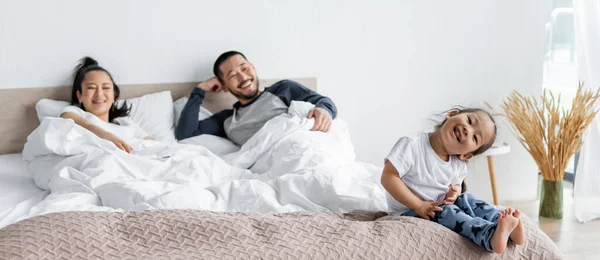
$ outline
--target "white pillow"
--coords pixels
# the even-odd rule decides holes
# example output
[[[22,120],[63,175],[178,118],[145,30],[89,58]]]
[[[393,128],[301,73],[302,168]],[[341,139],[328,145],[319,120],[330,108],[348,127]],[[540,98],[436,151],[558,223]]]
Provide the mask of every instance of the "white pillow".
[[[154,140],[163,141],[175,142],[174,132],[173,103],[170,91],[164,91],[158,93],[148,94],[141,97],[128,99],[126,100],[132,107],[129,117],[151,136]],[[40,123],[44,117],[59,117],[63,109],[71,104],[69,102],[46,99],[41,99],[36,105],[36,111]],[[116,105],[120,106],[123,101],[119,100]]]
[[[179,141],[179,143],[184,144],[198,145],[206,147],[209,150],[216,155],[221,157],[230,153],[238,152],[241,149],[231,141],[225,138],[213,135],[204,134],[198,136],[192,137]]]
[[[157,93],[148,94],[141,97],[128,99],[126,100],[131,106],[129,117],[148,133],[153,140],[173,142],[175,141],[173,119],[173,103],[170,90]],[[117,101],[117,106],[121,106],[123,100]]]
[[[41,100],[37,102],[35,107],[37,115],[39,122],[41,122],[42,121],[44,117],[60,117],[61,111],[66,107],[70,105],[70,103],[65,101],[60,101],[48,99],[41,99]]]
[[[175,126],[177,126],[182,111],[186,104],[188,100],[188,98],[186,97],[182,97],[174,102],[173,104],[174,112],[174,117],[175,121],[174,122]],[[199,121],[207,118],[213,115],[210,111],[205,108],[201,106],[200,107],[198,118]]]

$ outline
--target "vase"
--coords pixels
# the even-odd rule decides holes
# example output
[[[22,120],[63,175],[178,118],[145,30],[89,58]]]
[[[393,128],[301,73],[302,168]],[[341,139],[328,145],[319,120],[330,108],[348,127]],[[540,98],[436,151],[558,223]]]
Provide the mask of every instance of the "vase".
[[[539,211],[539,216],[545,218],[558,219],[562,219],[563,215],[563,180],[557,181],[543,180],[542,182],[541,191]]]

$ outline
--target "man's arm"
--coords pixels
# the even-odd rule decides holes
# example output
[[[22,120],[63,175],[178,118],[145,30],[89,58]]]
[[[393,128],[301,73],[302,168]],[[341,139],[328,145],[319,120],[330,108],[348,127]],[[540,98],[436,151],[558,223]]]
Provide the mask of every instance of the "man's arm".
[[[292,101],[302,101],[309,102],[313,104],[317,107],[326,110],[334,120],[337,115],[337,109],[333,101],[329,98],[321,95],[296,82],[289,80],[283,80],[278,82],[266,90],[272,93],[279,97],[289,106]]]
[[[198,87],[193,90],[184,108],[183,109],[175,131],[175,137],[179,140],[203,134],[209,134],[227,138],[226,135],[223,123],[228,117],[232,115],[232,110],[224,110],[211,116],[201,121],[198,121],[199,110],[205,96],[205,92],[204,88],[208,89],[212,89],[211,85],[215,83],[213,78],[205,82],[201,82]]]
[[[315,105],[315,108],[309,111],[307,118],[314,118],[315,122],[311,131],[317,131],[328,132],[333,120],[337,115],[337,109],[332,100],[313,91],[296,82],[289,80],[283,80],[278,82],[269,88],[267,90],[281,99],[288,107],[292,101],[302,101],[309,102]]]

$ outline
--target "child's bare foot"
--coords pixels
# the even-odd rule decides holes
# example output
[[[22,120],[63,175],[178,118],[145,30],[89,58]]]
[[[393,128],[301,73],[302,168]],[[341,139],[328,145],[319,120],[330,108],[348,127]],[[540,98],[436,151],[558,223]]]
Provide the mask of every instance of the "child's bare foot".
[[[506,208],[499,214],[499,218],[504,216],[509,215],[511,214],[510,210],[512,209],[510,208]]]
[[[524,230],[521,218],[521,214],[519,210],[517,209],[512,213],[513,217],[515,217],[519,221],[517,226],[510,235],[510,237],[514,243],[518,245],[522,245],[524,243],[525,237]]]
[[[495,253],[503,253],[507,246],[508,239],[511,234],[515,229],[519,223],[519,220],[510,214],[503,215],[505,214],[500,213],[499,215],[497,227],[490,241],[490,245]]]

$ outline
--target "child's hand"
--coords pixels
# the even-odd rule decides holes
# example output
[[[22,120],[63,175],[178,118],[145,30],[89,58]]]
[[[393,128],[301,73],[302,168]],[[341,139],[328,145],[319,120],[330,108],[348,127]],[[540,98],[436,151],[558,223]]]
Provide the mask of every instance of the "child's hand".
[[[440,206],[445,202],[423,201],[422,202],[418,208],[414,209],[418,216],[419,216],[425,219],[430,220],[430,216],[432,219],[435,215],[436,210],[437,211],[441,211],[443,210]]]
[[[449,188],[449,190],[445,197],[444,201],[444,205],[453,204],[455,204],[454,203],[460,194],[460,185],[450,185]]]

